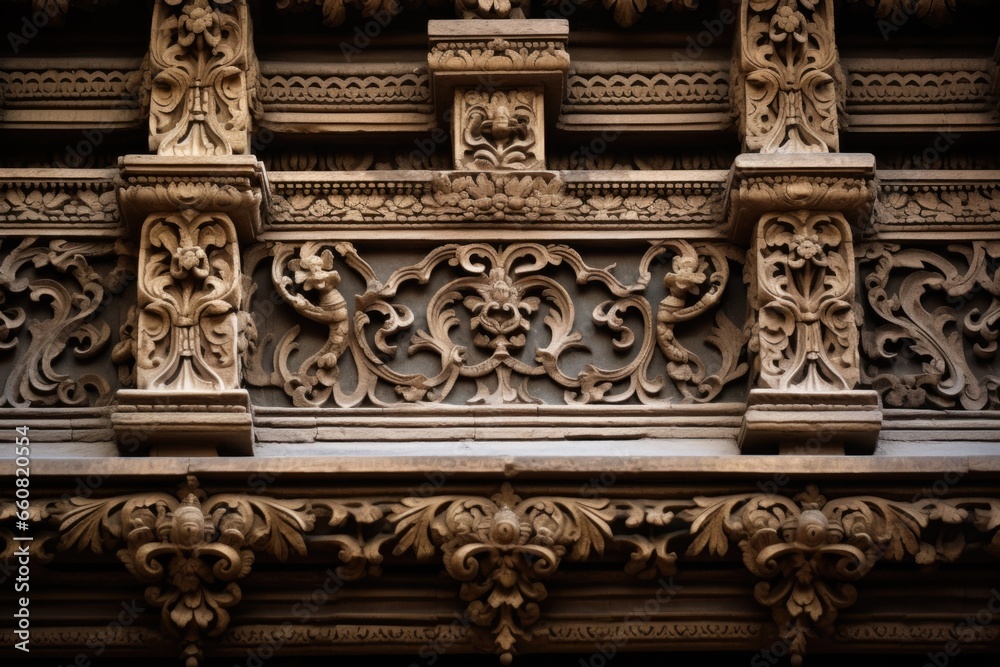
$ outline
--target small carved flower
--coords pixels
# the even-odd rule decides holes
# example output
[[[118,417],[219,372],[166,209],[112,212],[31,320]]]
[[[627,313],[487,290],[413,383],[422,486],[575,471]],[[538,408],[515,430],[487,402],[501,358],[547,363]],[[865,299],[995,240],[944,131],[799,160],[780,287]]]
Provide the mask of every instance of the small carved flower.
[[[182,246],[173,251],[170,272],[172,277],[179,280],[188,278],[191,274],[198,279],[204,279],[209,275],[210,270],[207,256],[204,249],[198,246]]]

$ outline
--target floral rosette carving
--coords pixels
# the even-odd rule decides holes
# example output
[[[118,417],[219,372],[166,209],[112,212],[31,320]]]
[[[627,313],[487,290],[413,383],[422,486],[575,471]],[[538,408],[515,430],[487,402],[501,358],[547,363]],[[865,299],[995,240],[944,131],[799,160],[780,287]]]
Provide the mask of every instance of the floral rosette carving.
[[[637,356],[621,368],[603,369],[588,364],[575,378],[564,373],[558,364],[565,351],[584,347],[582,334],[575,330],[575,307],[565,287],[542,271],[565,264],[574,272],[578,285],[593,282],[603,285],[615,297],[598,305],[593,312],[593,323],[607,327],[615,336],[611,343],[622,352],[633,348],[635,335],[621,316],[630,309],[638,312],[646,324],[652,319],[648,302],[632,292],[639,288],[622,285],[609,271],[589,268],[576,252],[565,246],[515,244],[503,250],[483,244],[441,246],[415,265],[399,269],[386,281],[358,297],[354,331],[364,356],[364,363],[372,374],[393,384],[405,401],[439,402],[448,396],[460,378],[474,378],[478,389],[469,402],[475,404],[534,403],[541,401],[530,394],[527,380],[544,374],[564,388],[567,402],[585,403],[603,400],[625,400],[643,382],[652,393],[659,389],[636,372],[648,358],[654,343],[647,335]],[[430,352],[440,361],[440,371],[435,375],[397,373],[378,353],[395,357],[394,337],[411,327],[415,317],[409,307],[390,301],[405,283],[427,284],[442,263],[457,268],[461,276],[449,281],[426,301],[426,328],[414,333],[407,353]],[[464,325],[453,306],[462,304],[470,321],[472,349],[452,339],[452,331]],[[537,343],[532,359],[523,354],[530,344],[529,334],[540,322],[549,329],[548,345]],[[374,351],[369,345],[365,330],[376,313],[383,323],[373,335]],[[630,383],[620,394],[607,395],[617,382]],[[515,387],[514,374],[523,378]],[[483,380],[492,375],[492,385]]]
[[[874,312],[876,325],[865,331],[862,340],[865,357],[870,362],[864,370],[864,379],[878,391],[889,406],[911,408],[922,407],[978,409],[1000,406],[1000,376],[991,370],[990,363],[996,359],[1000,334],[1000,244],[993,242],[973,242],[966,245],[949,245],[946,252],[879,243],[867,244],[862,251],[862,265],[875,263],[864,279],[868,303]]]
[[[839,66],[833,31],[833,0],[748,0],[740,5],[742,29],[738,29],[740,54],[739,69],[732,78],[737,84],[735,97],[746,149],[753,152],[778,153],[828,152],[839,150],[838,106],[846,93],[846,84]]]
[[[220,155],[243,154],[249,151],[250,116],[256,84],[256,62],[249,44],[249,25],[245,0],[158,0],[156,4],[150,52],[153,75],[150,102],[150,149],[161,155]]]
[[[705,338],[706,343],[718,351],[721,359],[718,370],[710,375],[705,360],[678,341],[676,330],[677,325],[700,318],[715,309],[719,304],[729,280],[729,248],[717,245],[705,245],[696,247],[685,241],[665,241],[654,244],[641,263],[641,273],[649,280],[649,267],[652,262],[666,253],[671,253],[670,268],[664,275],[663,282],[668,294],[659,302],[656,318],[656,339],[660,349],[667,361],[667,374],[686,400],[704,402],[714,399],[728,383],[746,374],[749,366],[741,360],[746,337],[721,310],[717,310],[712,332]]]
[[[177,214],[149,221],[144,229],[140,254],[141,272],[138,292],[139,298],[137,377],[139,389],[180,390],[218,390],[235,388],[238,383],[236,313],[240,299],[239,261],[234,226],[226,215],[202,214],[190,209]]]
[[[311,530],[316,519],[308,500],[281,500],[232,494],[207,497],[192,477],[176,496],[160,493],[99,499],[74,498],[56,503],[52,512],[61,532],[59,549],[90,550],[97,554],[113,551],[135,577],[149,585],[145,592],[148,603],[160,608],[163,631],[182,639],[181,656],[189,667],[195,667],[201,657],[201,639],[221,634],[229,624],[229,609],[242,599],[238,581],[249,573],[257,551],[265,552],[284,562],[292,551],[304,556],[306,548],[302,534]]]
[[[460,594],[467,603],[467,616],[479,626],[491,628],[502,664],[510,664],[518,638],[531,639],[531,629],[540,616],[539,604],[548,594],[542,581],[554,573],[564,557],[574,560],[585,560],[592,553],[602,554],[613,533],[609,524],[618,512],[606,499],[534,498],[523,500],[505,483],[500,492],[490,498],[445,496],[430,498],[404,498],[387,520],[395,526],[397,541],[394,552],[397,556],[412,549],[419,559],[430,558],[440,547],[447,573],[462,584]]]
[[[758,381],[762,387],[803,391],[852,390],[859,381],[858,354],[858,330],[853,307],[855,285],[853,255],[850,231],[841,214],[798,211],[766,216],[758,226],[756,245],[756,290],[754,307],[758,311],[756,340],[751,342],[757,356]]]
[[[770,608],[795,664],[801,665],[808,638],[831,633],[839,611],[855,603],[858,595],[853,583],[867,575],[879,560],[899,561],[912,556],[917,563],[931,563],[944,556],[936,547],[922,540],[922,533],[932,519],[945,524],[962,524],[969,514],[938,500],[907,503],[866,496],[827,501],[813,485],[793,498],[762,494],[693,499],[697,507],[680,512],[680,519],[690,522],[693,538],[686,555],[694,556],[706,551],[711,555],[725,556],[731,542],[738,543],[746,568],[760,580],[753,591],[757,602]]]
[[[23,407],[31,405],[61,405],[74,406],[105,403],[111,398],[111,383],[99,374],[87,373],[75,378],[55,369],[56,360],[69,348],[76,359],[85,361],[104,353],[111,336],[110,325],[99,317],[108,296],[122,290],[135,276],[135,255],[123,244],[82,242],[57,240],[38,246],[36,237],[28,237],[15,247],[6,251],[0,266],[0,307],[9,296],[26,292],[31,301],[49,304],[52,318],[29,321],[23,308],[17,306],[0,311],[0,351],[12,350],[19,345],[27,345],[24,355],[8,374],[0,405]],[[87,260],[107,259],[118,255],[118,261],[114,268],[101,276]],[[52,269],[57,278],[40,277],[32,280],[17,274],[29,264],[36,270]],[[17,332],[27,323],[28,337],[18,337]]]

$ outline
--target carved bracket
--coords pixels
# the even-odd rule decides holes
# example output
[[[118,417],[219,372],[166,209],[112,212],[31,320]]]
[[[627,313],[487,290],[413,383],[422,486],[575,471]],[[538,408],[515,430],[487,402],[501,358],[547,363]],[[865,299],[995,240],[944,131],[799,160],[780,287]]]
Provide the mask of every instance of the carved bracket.
[[[253,49],[248,8],[245,0],[156,0],[150,46],[152,85],[150,105],[150,149],[165,156],[199,156],[245,154],[250,153],[251,114],[257,104],[256,91],[259,68]]]

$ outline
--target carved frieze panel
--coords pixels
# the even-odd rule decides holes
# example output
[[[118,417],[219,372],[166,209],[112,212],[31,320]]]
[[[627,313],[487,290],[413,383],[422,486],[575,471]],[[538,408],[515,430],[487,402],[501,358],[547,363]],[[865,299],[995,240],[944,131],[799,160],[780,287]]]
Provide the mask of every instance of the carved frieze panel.
[[[250,152],[251,115],[258,103],[256,90],[259,70],[253,48],[246,0],[156,0],[150,46],[152,85],[150,105],[150,149],[165,156],[199,156],[245,154]]]
[[[727,106],[729,99],[729,72],[725,70],[669,72],[640,63],[635,63],[635,73],[620,73],[604,72],[610,67],[601,63],[575,63],[573,71],[568,78],[566,100],[562,110],[590,113],[597,109],[621,111],[623,106],[635,111],[662,106],[675,108],[686,105],[696,108]]]
[[[91,230],[103,228],[117,228],[119,224],[119,213],[116,195],[110,172],[102,170],[79,170],[73,179],[63,178],[65,172],[51,169],[33,178],[24,178],[17,175],[15,170],[0,170],[0,227],[23,230],[26,224],[49,229],[61,227],[60,234],[73,235],[73,229],[83,223]]]
[[[43,241],[28,236],[19,242],[12,239],[3,240],[0,268],[0,361],[4,383],[0,406],[15,407],[40,406],[87,406],[108,404],[118,383],[110,356],[119,320],[128,306],[128,288],[135,280],[135,252],[124,243],[111,241]]]
[[[833,29],[834,0],[744,0],[741,4],[738,46],[740,56],[734,60],[735,102],[745,149],[749,152],[773,153],[836,152],[839,145],[838,110],[846,90],[839,64]]]
[[[594,268],[569,246],[516,243],[506,247],[478,244],[440,246],[414,263],[379,276],[370,263],[387,261],[374,254],[367,262],[352,245],[315,243],[259,245],[247,255],[248,270],[271,261],[270,284],[260,282],[243,310],[258,314],[262,300],[273,313],[276,296],[295,310],[286,332],[275,342],[270,335],[247,345],[247,380],[251,385],[281,387],[296,406],[464,403],[472,405],[703,402],[713,400],[745,374],[742,302],[730,286],[732,267],[742,254],[726,245],[669,241],[656,243],[619,269],[634,278],[625,283],[609,268]]]
[[[349,71],[337,76],[314,74],[307,71],[286,74],[287,67],[267,67],[261,79],[261,100],[267,110],[284,111],[294,109],[370,111],[377,107],[428,110],[431,102],[429,76],[422,64],[407,68],[387,68],[386,74],[372,74],[369,68],[352,75]]]
[[[961,408],[972,410],[1000,408],[1000,358],[997,354],[997,341],[1000,334],[1000,245],[992,241],[979,241],[924,248],[877,242],[865,244],[858,249],[866,316],[862,340],[864,380],[878,391],[887,406],[903,408]]]

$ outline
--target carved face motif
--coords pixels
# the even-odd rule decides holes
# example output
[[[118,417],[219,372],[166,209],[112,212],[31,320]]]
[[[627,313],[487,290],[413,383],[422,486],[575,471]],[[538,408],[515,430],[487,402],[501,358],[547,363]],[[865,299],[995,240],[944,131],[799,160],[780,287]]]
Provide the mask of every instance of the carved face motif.
[[[185,504],[174,513],[173,524],[171,532],[171,541],[178,546],[192,548],[205,542],[205,520],[200,508]]]
[[[495,268],[490,271],[488,278],[477,288],[478,296],[471,296],[465,299],[465,304],[475,316],[472,320],[472,326],[488,334],[489,338],[477,339],[477,343],[495,348],[501,345],[523,346],[524,342],[524,335],[510,336],[516,332],[530,330],[530,322],[522,315],[531,313],[537,306],[537,299],[523,299],[521,291],[504,269]]]

